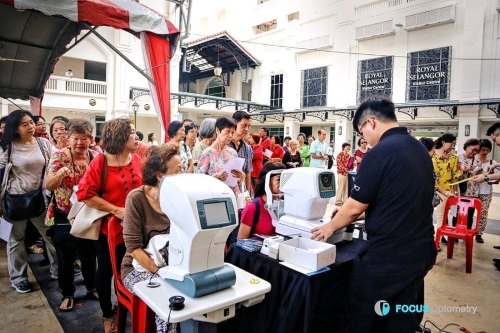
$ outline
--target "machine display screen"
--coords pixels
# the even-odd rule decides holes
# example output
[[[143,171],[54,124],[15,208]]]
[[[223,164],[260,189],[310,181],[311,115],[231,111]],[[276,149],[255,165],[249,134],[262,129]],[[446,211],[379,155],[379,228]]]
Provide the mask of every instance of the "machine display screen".
[[[323,198],[333,197],[335,195],[334,178],[333,173],[325,173],[318,174],[319,180],[320,197]]]
[[[232,225],[236,225],[237,223],[236,211],[232,203],[231,199],[227,198],[216,198],[201,200],[197,201],[198,214],[200,222],[201,229],[209,229],[220,228]]]
[[[230,221],[227,210],[226,203],[224,202],[218,202],[212,203],[204,204],[204,208],[206,217],[207,226],[211,226],[218,225],[222,223],[226,223]]]

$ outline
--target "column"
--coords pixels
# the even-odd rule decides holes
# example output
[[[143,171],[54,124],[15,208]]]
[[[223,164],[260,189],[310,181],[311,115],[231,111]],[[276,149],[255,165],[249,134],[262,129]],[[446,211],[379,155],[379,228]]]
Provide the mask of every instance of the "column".
[[[335,125],[335,139],[334,150],[337,155],[342,149],[342,144],[346,142],[351,143],[353,149],[355,147],[355,143],[352,142],[352,137],[353,133],[352,122],[347,120],[347,119],[343,117],[340,119],[336,120]]]
[[[480,122],[478,118],[479,114],[479,106],[475,105],[469,106],[459,106],[459,116],[458,133],[457,144],[456,149],[458,153],[463,153],[463,145],[465,141],[471,138],[481,138],[480,127]],[[466,126],[469,126],[470,130],[470,134],[466,137],[465,132]]]

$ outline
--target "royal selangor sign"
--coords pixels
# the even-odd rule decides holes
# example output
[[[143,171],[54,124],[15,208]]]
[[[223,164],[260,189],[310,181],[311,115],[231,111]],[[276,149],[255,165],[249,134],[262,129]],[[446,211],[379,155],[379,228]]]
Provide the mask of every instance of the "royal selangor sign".
[[[451,65],[451,47],[446,47],[442,48],[408,53],[407,75],[407,92],[406,101],[436,100],[449,99],[449,88]]]
[[[374,97],[378,97],[390,99],[392,98],[392,81],[393,59],[392,55],[387,57],[379,58],[358,61],[358,78],[357,101],[359,103],[367,99]]]

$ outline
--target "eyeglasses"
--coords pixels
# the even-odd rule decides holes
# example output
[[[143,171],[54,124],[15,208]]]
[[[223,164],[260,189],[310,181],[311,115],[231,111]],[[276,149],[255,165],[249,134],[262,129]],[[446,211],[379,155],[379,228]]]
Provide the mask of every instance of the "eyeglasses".
[[[41,126],[45,127],[49,124],[45,123],[40,123],[35,125],[36,126]]]
[[[361,144],[366,144],[367,142],[366,141],[362,141],[362,142],[359,143]]]
[[[480,150],[481,152],[485,152],[489,153],[491,150],[487,148],[481,148]]]
[[[478,150],[477,148],[474,148],[470,146],[468,147],[467,147],[469,150],[469,147],[472,152],[476,152],[477,154]]]
[[[376,119],[374,118],[367,118],[359,128],[358,131],[361,135],[362,134],[362,130],[366,125],[368,121],[369,120],[371,119],[372,121]]]

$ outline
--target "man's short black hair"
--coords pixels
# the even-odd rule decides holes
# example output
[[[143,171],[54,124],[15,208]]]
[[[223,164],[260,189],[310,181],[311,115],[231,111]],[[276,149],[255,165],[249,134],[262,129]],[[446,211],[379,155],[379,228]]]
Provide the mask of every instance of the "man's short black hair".
[[[266,136],[269,136],[269,132],[268,128],[264,127],[262,127],[260,128],[266,132]]]
[[[140,141],[142,141],[144,137],[143,133],[139,131],[136,131],[136,135],[138,136]]]
[[[486,133],[487,136],[489,136],[496,133],[496,132],[500,132],[500,122],[496,122],[496,123],[489,127]]]
[[[233,113],[232,118],[238,123],[243,119],[245,119],[250,120],[251,118],[249,114],[247,112],[243,111],[237,111]]]
[[[365,101],[360,104],[355,113],[354,117],[352,121],[354,130],[359,133],[359,129],[358,128],[366,118],[374,118],[381,122],[397,122],[397,118],[395,114],[395,109],[394,105],[391,101],[384,99],[371,99]]]

